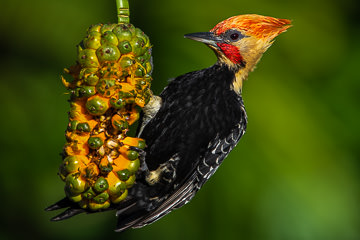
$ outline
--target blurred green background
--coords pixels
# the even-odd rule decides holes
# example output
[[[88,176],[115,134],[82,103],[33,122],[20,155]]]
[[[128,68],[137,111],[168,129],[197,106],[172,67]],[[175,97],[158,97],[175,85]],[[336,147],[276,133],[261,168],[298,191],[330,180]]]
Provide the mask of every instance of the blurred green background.
[[[247,133],[211,180],[203,188],[190,204],[145,228],[118,233],[113,232],[116,220],[113,212],[77,216],[66,221],[54,223],[49,220],[55,213],[42,210],[64,196],[63,183],[56,175],[61,159],[59,155],[65,141],[64,132],[67,124],[68,98],[59,78],[63,68],[74,64],[76,56],[76,44],[84,37],[87,26],[100,22],[116,22],[115,1],[55,0],[12,1],[5,0],[0,2],[0,41],[1,57],[0,72],[1,132],[1,165],[0,170],[1,212],[0,239],[240,239],[253,240],[360,240],[360,169],[359,128],[360,110],[360,22],[358,2],[354,0],[281,0],[265,1],[213,0],[151,1],[130,0],[132,23],[146,32],[152,40],[155,66],[153,88],[156,94],[167,84],[167,79],[190,71],[208,67],[216,61],[214,54],[206,46],[183,38],[183,34],[209,30],[218,22],[234,15],[252,13],[292,19],[294,27],[279,37],[250,76],[243,89],[249,122]]]

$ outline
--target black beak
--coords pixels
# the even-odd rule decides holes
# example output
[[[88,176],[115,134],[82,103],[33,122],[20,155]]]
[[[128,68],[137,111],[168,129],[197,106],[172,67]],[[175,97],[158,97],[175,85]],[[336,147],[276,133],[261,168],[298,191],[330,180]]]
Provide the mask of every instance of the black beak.
[[[222,42],[223,40],[223,39],[211,32],[200,32],[196,33],[193,33],[184,35],[184,37],[190,39],[201,42],[214,47],[218,48],[217,44],[215,43]]]

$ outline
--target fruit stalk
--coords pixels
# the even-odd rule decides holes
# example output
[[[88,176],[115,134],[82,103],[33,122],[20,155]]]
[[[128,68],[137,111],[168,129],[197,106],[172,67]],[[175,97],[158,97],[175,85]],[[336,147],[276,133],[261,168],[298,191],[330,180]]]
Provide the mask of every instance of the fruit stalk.
[[[116,0],[117,11],[118,23],[128,23],[130,22],[129,17],[130,13],[129,9],[129,5],[128,0]]]

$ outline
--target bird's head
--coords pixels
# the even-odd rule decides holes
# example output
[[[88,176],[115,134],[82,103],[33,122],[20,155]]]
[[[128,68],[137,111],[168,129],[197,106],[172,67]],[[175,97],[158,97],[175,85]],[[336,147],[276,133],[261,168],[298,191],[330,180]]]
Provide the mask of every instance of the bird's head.
[[[205,43],[214,50],[218,58],[219,63],[227,65],[236,72],[236,78],[233,84],[234,89],[237,93],[241,91],[242,81],[247,78],[248,73],[253,70],[256,64],[260,59],[264,52],[272,45],[274,38],[291,27],[291,21],[286,19],[281,19],[253,14],[248,14],[231,17],[217,24],[213,29],[208,32],[193,33],[185,35],[185,37],[191,39]]]

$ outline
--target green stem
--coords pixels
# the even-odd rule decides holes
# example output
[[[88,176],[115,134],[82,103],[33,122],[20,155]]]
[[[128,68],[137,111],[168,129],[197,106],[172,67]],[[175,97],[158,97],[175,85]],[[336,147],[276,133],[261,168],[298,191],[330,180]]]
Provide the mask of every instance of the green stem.
[[[129,6],[128,0],[116,0],[117,11],[118,23],[128,23],[130,22],[129,15],[130,15]]]

